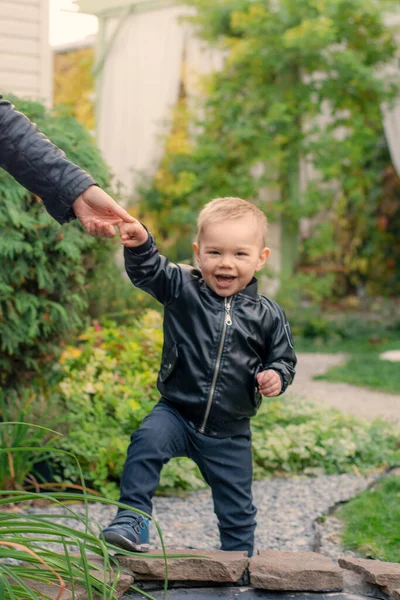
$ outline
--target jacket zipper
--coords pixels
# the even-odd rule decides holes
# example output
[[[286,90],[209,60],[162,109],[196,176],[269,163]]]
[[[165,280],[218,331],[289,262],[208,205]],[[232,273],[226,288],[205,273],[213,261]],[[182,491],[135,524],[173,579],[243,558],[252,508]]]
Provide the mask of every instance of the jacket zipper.
[[[225,298],[224,303],[225,317],[222,331],[218,353],[214,372],[210,390],[208,398],[206,410],[203,422],[199,430],[199,433],[204,433],[206,424],[208,419],[211,408],[213,398],[220,367],[221,360],[226,334],[227,327],[232,325],[231,312],[231,305],[230,298]]]

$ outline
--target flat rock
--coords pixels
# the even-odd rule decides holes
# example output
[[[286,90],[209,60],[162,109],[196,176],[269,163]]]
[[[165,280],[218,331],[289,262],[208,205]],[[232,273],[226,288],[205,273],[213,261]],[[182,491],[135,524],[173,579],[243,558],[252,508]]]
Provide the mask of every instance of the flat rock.
[[[280,591],[341,591],[343,587],[343,579],[342,572],[330,558],[311,552],[285,552],[269,550],[260,550],[257,556],[253,557],[250,562],[250,583],[256,588]]]
[[[384,600],[388,600],[388,595],[390,595],[377,585],[372,583],[366,582],[361,575],[353,571],[342,569],[342,572],[344,584],[344,591],[350,594]]]
[[[379,357],[384,360],[386,360],[394,362],[400,362],[400,350],[389,350],[391,351],[386,351],[382,353],[381,353]]]
[[[400,600],[400,587],[398,588],[391,588],[390,591],[390,596],[391,600]]]
[[[168,575],[168,581],[191,581],[214,582],[236,582],[241,578],[249,563],[247,552],[229,552],[218,550],[174,550],[168,551]],[[140,556],[118,556],[118,560],[122,566],[134,575],[135,581],[165,580],[165,566],[162,551],[152,551],[152,555],[158,554],[161,558],[150,558],[144,554]],[[187,555],[191,554],[191,558],[173,558],[172,555]]]
[[[57,598],[60,592],[60,586],[55,583],[44,583],[28,578],[24,578],[25,584],[32,590],[38,592],[38,597],[46,596],[53,599]],[[62,600],[87,600],[91,597],[95,600],[102,600],[103,595],[97,594],[92,589],[92,597],[82,585],[74,585],[74,592],[72,592],[72,587],[68,584],[61,595]],[[132,575],[125,572],[121,572],[114,592],[117,598],[121,598],[133,583],[134,579]],[[86,557],[92,565],[95,564],[99,569],[91,569],[90,574],[100,581],[104,581],[103,561],[97,555],[91,556]],[[115,578],[115,574],[113,570],[108,574],[107,583],[112,583]],[[24,564],[30,568],[29,562]]]
[[[367,582],[387,587],[394,588],[400,587],[400,563],[384,562],[378,560],[343,557],[339,559],[339,565],[344,569],[348,569],[360,574]]]

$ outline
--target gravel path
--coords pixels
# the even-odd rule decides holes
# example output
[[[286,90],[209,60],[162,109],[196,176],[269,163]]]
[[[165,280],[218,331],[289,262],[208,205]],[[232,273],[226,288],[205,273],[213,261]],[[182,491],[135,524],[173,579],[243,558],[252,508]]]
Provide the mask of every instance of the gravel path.
[[[254,502],[258,506],[256,537],[256,548],[261,549],[269,549],[299,551],[314,550],[314,519],[325,514],[336,503],[351,498],[366,487],[374,478],[347,475],[323,476],[311,478],[267,479],[253,482]],[[167,549],[219,549],[219,539],[216,519],[213,511],[211,495],[208,490],[191,493],[187,498],[165,497],[156,496],[154,500],[154,516],[160,525]],[[115,508],[100,503],[90,504],[90,518],[94,528],[106,526],[115,515]],[[158,536],[153,524],[151,530],[151,548],[160,548]],[[71,525],[71,521],[62,519],[63,510],[56,508],[46,508],[46,512],[60,513],[60,521]],[[83,505],[73,505],[69,507],[82,516],[85,515]],[[29,513],[39,513],[44,511],[39,507],[30,507]],[[78,528],[84,529],[81,523]]]
[[[287,392],[288,396],[300,397],[312,401],[325,403],[344,411],[360,417],[371,419],[382,417],[391,421],[400,420],[400,395],[386,393],[358,387],[343,383],[336,383],[320,380],[312,380],[313,376],[323,374],[331,367],[343,363],[346,358],[346,354],[329,354],[299,353],[298,358],[298,363],[295,381]]]

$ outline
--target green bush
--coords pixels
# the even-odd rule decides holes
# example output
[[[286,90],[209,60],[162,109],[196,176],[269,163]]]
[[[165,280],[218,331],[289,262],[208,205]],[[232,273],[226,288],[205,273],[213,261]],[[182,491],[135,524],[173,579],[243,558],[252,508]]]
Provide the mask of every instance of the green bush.
[[[365,471],[378,466],[395,464],[400,458],[399,438],[400,428],[379,420],[373,422],[362,420],[325,406],[320,407],[304,401],[277,398],[269,400],[265,399],[258,414],[253,420],[253,453],[255,476],[262,477],[273,474],[304,474],[315,475]]]
[[[88,298],[88,314],[90,318],[102,321],[110,319],[118,323],[131,323],[133,318],[139,318],[148,308],[162,312],[162,305],[156,301],[153,297],[139,289],[134,287],[127,277],[124,271],[116,263],[116,258],[113,254],[109,254],[104,260],[100,269],[94,272],[87,290]]]
[[[36,394],[32,389],[25,389],[20,394],[13,390],[0,391],[0,413],[1,417],[0,428],[0,490],[20,490],[29,483],[36,482],[32,475],[35,476],[35,465],[48,459],[50,451],[55,444],[56,432],[31,421],[32,417],[34,418]],[[49,405],[41,408],[49,414]]]
[[[92,273],[110,251],[112,244],[107,241],[98,241],[86,234],[80,224],[76,222],[62,228],[43,209],[37,198],[28,192],[4,171],[0,171],[0,258],[2,266],[0,280],[0,383],[13,386],[27,370],[37,370],[57,355],[61,343],[84,325],[84,315],[87,307],[86,290]],[[27,114],[52,141],[65,151],[68,157],[90,173],[101,186],[106,188],[109,181],[108,171],[89,133],[74,118],[50,114],[40,103],[24,102],[14,99],[17,108]]]
[[[300,345],[313,345],[319,349],[336,343],[339,351],[343,349],[340,344],[347,343],[360,344],[370,346],[398,339],[400,328],[400,315],[398,307],[393,303],[389,310],[380,310],[375,312],[371,310],[347,312],[343,311],[330,312],[321,310],[316,306],[300,309],[287,308],[287,313],[295,340],[299,340]]]

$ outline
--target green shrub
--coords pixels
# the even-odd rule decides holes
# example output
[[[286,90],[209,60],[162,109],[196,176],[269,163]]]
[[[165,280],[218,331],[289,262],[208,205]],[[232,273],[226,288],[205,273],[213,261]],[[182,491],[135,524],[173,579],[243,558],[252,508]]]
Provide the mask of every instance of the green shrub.
[[[94,319],[102,321],[110,319],[118,323],[131,323],[133,318],[139,318],[148,308],[162,312],[162,305],[156,301],[153,297],[139,289],[134,287],[120,267],[116,265],[116,258],[113,254],[109,254],[104,260],[100,269],[94,272],[87,290],[88,298],[88,314],[92,320]]]
[[[255,476],[262,477],[273,474],[307,474],[314,475],[366,471],[374,467],[396,463],[400,458],[399,440],[400,436],[400,428],[379,420],[372,422],[360,419],[325,406],[320,407],[304,401],[277,398],[264,401],[259,412],[252,422],[253,436],[253,452]]]
[[[0,391],[0,413],[1,417],[0,428],[0,489],[7,490],[21,490],[23,486],[34,481],[35,464],[47,460],[51,449],[55,444],[56,432],[31,421],[35,409],[34,404],[37,399],[34,390],[26,389],[20,394],[13,390]],[[46,413],[50,408],[46,406]],[[26,451],[27,446],[30,450]]]
[[[62,228],[43,209],[37,198],[28,192],[4,171],[0,171],[0,258],[2,266],[0,280],[0,384],[14,385],[27,370],[37,370],[57,355],[61,343],[84,325],[84,315],[87,307],[86,290],[92,273],[110,251],[111,242],[95,240],[85,233],[80,224],[76,222]],[[71,117],[52,115],[40,103],[24,102],[14,99],[17,108],[27,114],[52,141],[65,151],[68,157],[90,173],[103,188],[108,186],[109,179],[108,171],[89,133]]]
[[[392,304],[390,310],[380,310],[375,312],[371,310],[352,312],[339,311],[335,312],[322,311],[316,306],[300,309],[287,309],[287,313],[295,340],[297,349],[303,346],[307,349],[314,346],[319,349],[343,350],[342,344],[352,344],[356,346],[363,345],[366,349],[389,341],[398,339],[400,327],[400,313],[396,305]]]

